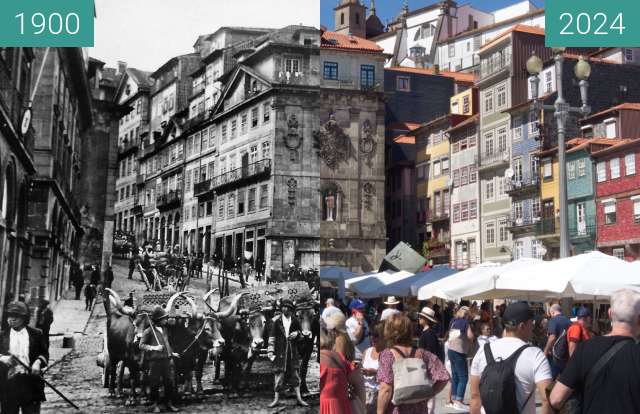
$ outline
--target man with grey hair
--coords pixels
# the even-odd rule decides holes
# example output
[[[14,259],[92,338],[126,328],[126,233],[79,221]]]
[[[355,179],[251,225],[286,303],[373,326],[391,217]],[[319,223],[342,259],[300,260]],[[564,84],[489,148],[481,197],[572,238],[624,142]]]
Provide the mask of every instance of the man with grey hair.
[[[321,319],[325,321],[326,322],[329,317],[334,314],[338,313],[342,313],[339,308],[335,306],[335,300],[332,298],[328,298],[325,303],[325,307],[321,314]]]
[[[640,292],[628,289],[621,289],[612,294],[609,315],[612,325],[612,331],[605,336],[595,337],[588,341],[579,343],[550,395],[550,404],[558,410],[574,392],[581,399],[582,413],[586,414],[605,413],[628,414],[637,413],[640,406],[640,393],[636,392],[640,387],[640,349],[636,343],[640,335]]]
[[[562,307],[557,303],[550,306],[550,319],[547,328],[548,338],[544,350],[544,354],[549,360],[553,378],[554,380],[560,374],[566,365],[569,356],[568,351],[568,345],[566,335],[566,331],[571,324],[571,320],[562,313]],[[565,355],[559,355],[562,351],[566,351]]]

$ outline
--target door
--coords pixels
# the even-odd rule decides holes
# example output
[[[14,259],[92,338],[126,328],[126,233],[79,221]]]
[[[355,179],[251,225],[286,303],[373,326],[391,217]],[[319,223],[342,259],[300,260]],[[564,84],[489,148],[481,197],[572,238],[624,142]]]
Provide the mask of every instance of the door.
[[[543,232],[544,234],[555,233],[555,211],[553,199],[543,200],[543,220],[542,218]]]
[[[577,203],[576,208],[577,231],[578,235],[585,235],[586,233],[586,227],[585,208],[585,204],[586,203],[582,202],[581,203]]]

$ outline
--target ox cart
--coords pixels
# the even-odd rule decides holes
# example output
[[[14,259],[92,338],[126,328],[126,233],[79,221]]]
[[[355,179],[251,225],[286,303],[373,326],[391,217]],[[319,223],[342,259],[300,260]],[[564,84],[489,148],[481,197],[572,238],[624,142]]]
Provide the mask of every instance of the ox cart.
[[[176,296],[176,292],[164,291],[152,291],[150,292],[143,292],[137,295],[134,299],[136,306],[136,312],[150,314],[153,310],[155,306],[160,306],[166,309],[169,302],[171,301],[171,308],[166,311],[173,316],[182,314],[185,312],[192,312],[192,303],[195,303],[196,298],[193,294],[185,293],[180,296]],[[102,368],[101,382],[105,389],[109,386],[111,378],[110,368],[111,359],[109,353],[107,330],[105,326],[103,345],[103,349],[97,358],[97,365]],[[117,372],[122,372],[119,365]],[[191,304],[188,299],[191,299]],[[122,309],[127,309],[126,306]],[[126,314],[121,317],[126,317]],[[106,298],[104,300],[111,300]]]

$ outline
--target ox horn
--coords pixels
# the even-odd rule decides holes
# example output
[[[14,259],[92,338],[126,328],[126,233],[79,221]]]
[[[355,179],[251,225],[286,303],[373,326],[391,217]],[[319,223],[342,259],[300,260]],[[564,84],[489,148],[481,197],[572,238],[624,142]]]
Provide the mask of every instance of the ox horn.
[[[247,291],[236,295],[232,301],[229,307],[226,311],[219,312],[215,312],[215,316],[218,318],[226,318],[234,314],[235,314],[239,300],[245,295],[248,295]]]
[[[183,292],[182,297],[191,305],[192,311],[192,317],[194,317],[196,316],[198,312],[196,303],[195,302],[191,297],[187,296],[185,292]]]
[[[119,312],[124,314],[123,307],[121,300],[118,294],[113,290],[109,288],[105,288],[105,290],[109,295],[109,299]]]
[[[205,304],[211,311],[215,312],[215,311],[212,306],[208,303],[208,300],[211,295],[219,290],[218,288],[214,288],[208,292],[203,296],[203,300]]]
[[[176,298],[182,295],[183,292],[177,292],[173,294],[168,301],[165,307],[165,312],[169,313],[173,307],[173,304]]]

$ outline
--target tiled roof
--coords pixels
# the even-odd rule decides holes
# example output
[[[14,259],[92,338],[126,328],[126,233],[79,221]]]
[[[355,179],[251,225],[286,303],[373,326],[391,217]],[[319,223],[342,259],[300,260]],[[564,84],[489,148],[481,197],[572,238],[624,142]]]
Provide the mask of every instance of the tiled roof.
[[[415,144],[415,138],[414,136],[400,135],[393,139],[393,142],[400,144]]]
[[[576,137],[566,141],[567,153],[574,152],[592,145],[611,146],[611,147],[627,143],[631,140],[626,139],[598,137],[592,138]],[[557,146],[544,150],[538,151],[537,155],[542,156],[553,154],[557,152]]]
[[[540,8],[532,11],[523,15],[515,16],[509,19],[497,22],[486,26],[482,26],[476,29],[465,31],[458,34],[447,39],[442,42],[443,44],[447,44],[452,42],[460,38],[478,34],[494,29],[501,26],[506,26],[511,23],[525,19],[531,17],[544,14],[545,10],[544,8]]]
[[[420,127],[421,124],[417,123],[407,122],[395,122],[387,126],[388,131],[389,130],[402,130],[411,131],[416,129]]]
[[[587,117],[581,120],[582,125],[586,123],[584,122],[593,118],[598,117],[605,114],[619,110],[640,110],[640,103],[634,103],[628,102],[630,103],[623,103],[609,108]]]
[[[321,49],[330,49],[354,51],[368,53],[382,53],[383,49],[375,43],[373,42],[359,37],[346,35],[328,31],[324,31],[321,35]]]
[[[612,153],[628,149],[635,146],[640,145],[640,139],[618,139],[619,143],[615,145],[609,147],[596,152],[592,153],[593,157],[605,156]]]
[[[526,33],[544,36],[545,32],[544,28],[537,27],[526,25],[518,24],[508,29],[481,47],[480,52],[489,48],[504,38],[504,37],[513,32],[517,32]]]
[[[438,75],[453,78],[456,82],[467,83],[473,83],[476,79],[474,74],[470,73],[457,72],[441,71],[436,74],[433,68],[419,68],[405,67],[393,66],[395,67],[385,68],[385,70],[389,70],[410,73],[429,75]]]
[[[479,114],[474,114],[476,115],[470,116],[465,120],[448,129],[446,132],[449,133],[460,128],[470,125],[478,121],[479,119]]]

